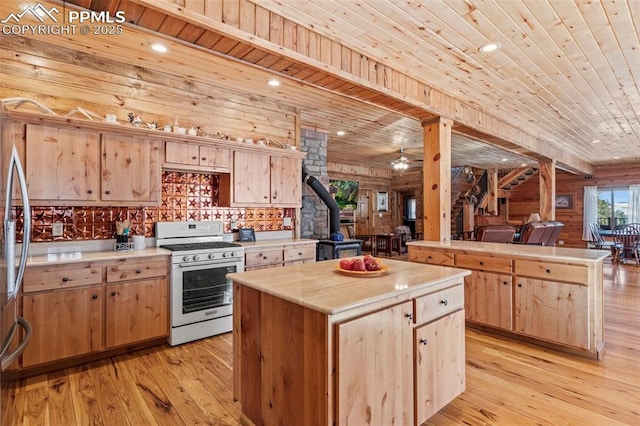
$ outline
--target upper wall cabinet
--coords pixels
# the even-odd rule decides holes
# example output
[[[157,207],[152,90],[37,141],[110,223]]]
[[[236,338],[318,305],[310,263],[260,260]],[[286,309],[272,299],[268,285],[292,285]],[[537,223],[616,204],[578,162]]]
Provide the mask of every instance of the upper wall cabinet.
[[[213,172],[230,173],[232,166],[232,156],[231,149],[210,144],[203,144],[184,141],[165,141],[165,148],[164,167],[169,169],[190,170],[209,172]]]
[[[302,180],[301,176],[302,156],[298,153],[292,156],[255,152],[235,151],[233,169],[233,204],[237,206],[299,207],[301,203],[301,190]]]
[[[161,198],[161,183],[160,142],[152,140],[117,134],[101,133],[95,131],[36,124],[26,124],[25,169],[29,195],[33,205],[63,204],[68,205],[158,205]]]

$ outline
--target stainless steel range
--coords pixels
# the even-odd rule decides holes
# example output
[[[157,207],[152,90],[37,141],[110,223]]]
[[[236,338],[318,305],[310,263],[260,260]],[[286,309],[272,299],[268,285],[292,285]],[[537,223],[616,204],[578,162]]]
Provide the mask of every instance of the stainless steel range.
[[[171,328],[169,342],[172,346],[214,335],[232,331],[232,282],[226,279],[226,274],[244,271],[244,249],[239,245],[224,240],[223,222],[215,221],[203,221],[201,222],[156,222],[156,246],[164,248],[172,251],[172,267],[170,281]]]

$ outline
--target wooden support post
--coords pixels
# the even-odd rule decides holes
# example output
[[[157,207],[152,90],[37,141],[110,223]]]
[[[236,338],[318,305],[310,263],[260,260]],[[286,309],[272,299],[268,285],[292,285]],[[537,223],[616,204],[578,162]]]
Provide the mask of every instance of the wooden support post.
[[[437,120],[423,123],[424,160],[423,165],[423,211],[422,218],[425,240],[438,241],[450,240],[451,236],[451,138],[452,120],[441,118]]]
[[[487,170],[488,184],[487,204],[486,211],[491,214],[498,215],[498,169],[494,168]]]
[[[540,210],[539,212],[542,221],[550,221],[555,220],[555,197],[556,189],[555,166],[555,160],[550,160],[539,163],[539,173]]]
[[[475,206],[466,199],[463,203],[463,230],[466,235],[471,235],[471,231],[473,231],[475,227]]]

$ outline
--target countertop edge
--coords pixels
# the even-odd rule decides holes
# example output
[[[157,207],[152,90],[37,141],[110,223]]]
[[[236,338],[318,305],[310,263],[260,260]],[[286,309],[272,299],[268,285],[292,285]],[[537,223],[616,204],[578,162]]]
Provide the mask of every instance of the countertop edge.
[[[171,255],[171,251],[165,249],[153,247],[149,247],[141,250],[103,251],[83,251],[55,253],[47,253],[27,256],[27,267],[40,266],[49,266],[59,264],[65,264],[85,262],[91,262],[115,260],[130,258],[140,258],[160,256],[167,256],[167,258]]]

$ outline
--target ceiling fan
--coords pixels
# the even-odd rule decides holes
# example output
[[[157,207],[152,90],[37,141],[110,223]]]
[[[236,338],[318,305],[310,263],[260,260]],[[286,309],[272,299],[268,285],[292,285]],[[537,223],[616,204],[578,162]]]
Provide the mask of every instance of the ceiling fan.
[[[404,148],[400,148],[400,157],[395,160],[391,163],[393,168],[396,170],[403,171],[409,168],[409,162],[408,158],[404,156],[403,151],[404,153]]]

